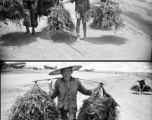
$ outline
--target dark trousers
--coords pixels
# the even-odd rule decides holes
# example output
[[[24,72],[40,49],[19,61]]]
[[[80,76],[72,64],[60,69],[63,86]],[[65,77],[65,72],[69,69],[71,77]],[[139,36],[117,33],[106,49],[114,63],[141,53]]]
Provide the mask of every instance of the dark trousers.
[[[76,114],[74,113],[69,113],[69,111],[68,110],[64,110],[64,108],[60,108],[60,114],[61,112],[60,119],[61,120],[76,120]]]

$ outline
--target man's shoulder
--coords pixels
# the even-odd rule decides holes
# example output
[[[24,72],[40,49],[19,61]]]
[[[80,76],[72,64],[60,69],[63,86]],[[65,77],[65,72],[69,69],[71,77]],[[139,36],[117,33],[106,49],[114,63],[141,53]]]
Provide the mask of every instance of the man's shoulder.
[[[76,78],[72,77],[74,82],[78,84],[80,83],[80,82],[79,78]]]
[[[62,79],[63,78],[56,78],[56,83],[60,83]]]
[[[73,81],[77,83],[79,83],[79,81],[80,83],[79,78],[72,77],[72,81]],[[57,78],[56,81],[57,84],[59,84],[63,82],[63,79],[61,78]]]
[[[72,77],[72,80],[77,81],[79,81],[79,78]]]

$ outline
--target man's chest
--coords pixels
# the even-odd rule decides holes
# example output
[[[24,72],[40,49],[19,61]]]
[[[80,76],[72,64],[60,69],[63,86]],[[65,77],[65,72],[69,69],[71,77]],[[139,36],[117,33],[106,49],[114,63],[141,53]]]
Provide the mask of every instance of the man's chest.
[[[77,93],[78,89],[78,84],[75,82],[68,82],[70,83],[66,82],[68,83],[65,82],[59,85],[59,93],[64,94],[69,93],[73,93],[73,94]]]

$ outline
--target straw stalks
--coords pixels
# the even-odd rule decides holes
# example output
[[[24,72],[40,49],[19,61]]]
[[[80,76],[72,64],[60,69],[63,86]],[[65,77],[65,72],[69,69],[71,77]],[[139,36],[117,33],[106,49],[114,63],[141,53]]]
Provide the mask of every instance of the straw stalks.
[[[80,109],[80,111],[78,115],[78,119],[76,120],[118,120],[118,113],[119,115],[118,106],[119,106],[114,99],[110,96],[109,95],[110,94],[106,94],[107,96],[103,97],[105,98],[100,97],[99,93],[97,91],[97,93],[88,98],[89,99],[84,100],[83,106]]]
[[[152,92],[152,88],[150,86],[146,85],[143,89],[143,92]]]
[[[20,20],[22,20],[24,13],[22,2],[22,0],[0,0],[0,22],[3,22],[6,26],[8,23],[8,21],[13,22],[17,23],[15,24],[20,24]]]
[[[140,90],[140,89],[139,85],[133,85],[130,89],[133,91],[139,92]]]
[[[92,21],[91,26],[94,28],[98,28],[103,29],[105,27],[110,27],[114,26],[114,30],[118,30],[119,27],[123,26],[121,15],[121,11],[119,7],[119,3],[117,3],[113,1],[109,1],[109,4],[107,5],[96,6],[92,5],[91,10],[90,9],[87,13],[87,17],[88,16],[93,18],[93,23]]]
[[[49,119],[52,120],[56,120],[57,118],[57,112],[56,110],[54,101],[51,100],[48,96],[46,92],[42,90],[36,85],[34,85],[32,89],[26,92],[22,98],[21,96],[17,98],[15,104],[10,108],[9,113],[9,120],[45,120]]]
[[[50,12],[51,12],[48,17],[48,25],[47,30],[49,30],[50,37],[51,36],[56,35],[58,31],[59,32],[64,32],[64,30],[69,31],[73,32],[71,31],[73,31],[75,27],[73,22],[72,22],[70,14],[63,6],[64,5],[57,5],[59,6],[55,6],[51,8],[50,7]]]
[[[134,85],[129,89],[133,90],[131,91],[140,92],[140,90],[141,90],[139,85]],[[143,92],[152,92],[152,88],[150,86],[146,85],[143,89]]]
[[[44,16],[42,15],[47,16],[48,16],[50,12],[49,9],[54,6],[55,2],[55,0],[38,0],[37,7],[37,13],[39,17]]]

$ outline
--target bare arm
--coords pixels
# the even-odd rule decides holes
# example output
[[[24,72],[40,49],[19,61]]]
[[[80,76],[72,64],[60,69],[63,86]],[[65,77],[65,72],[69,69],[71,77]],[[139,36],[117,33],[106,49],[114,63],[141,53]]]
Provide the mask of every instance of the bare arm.
[[[52,96],[53,95],[52,82],[51,80],[51,83],[48,83],[49,91],[49,95]]]
[[[97,87],[92,90],[94,91],[96,91],[102,88],[99,86],[97,86]]]
[[[92,94],[92,90],[89,90],[82,86],[81,82],[78,80],[78,91],[85,95],[91,95]]]
[[[54,91],[52,88],[52,80],[51,83],[48,84],[49,90],[49,96],[53,99],[57,96],[59,92],[58,87],[56,81],[55,84]]]
[[[94,92],[100,89],[101,89],[101,85],[99,84],[96,88],[89,90],[82,86],[81,82],[79,81],[78,80],[79,84],[78,87],[78,91],[82,93],[82,94],[89,95],[90,95]]]

